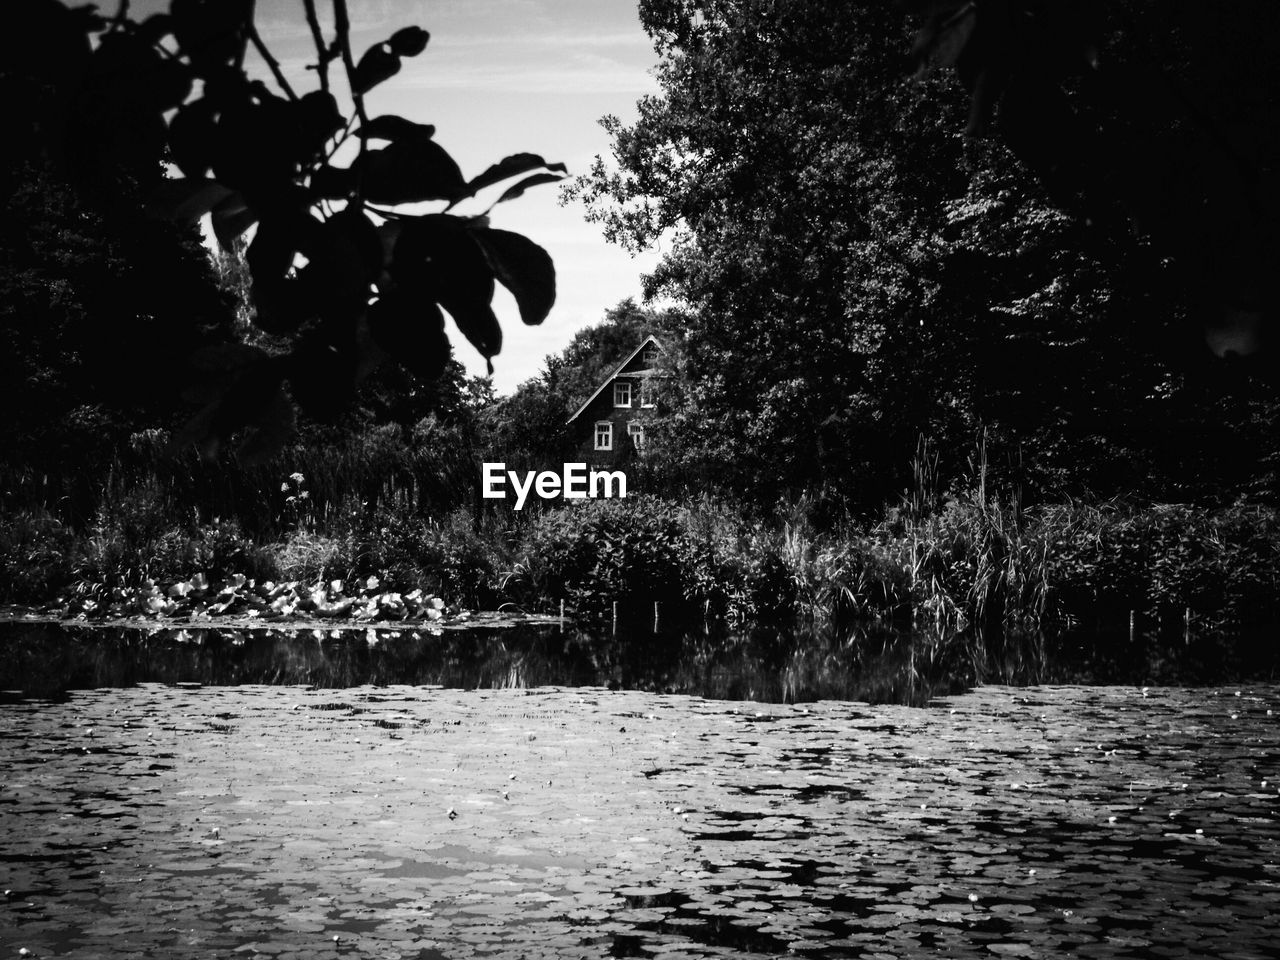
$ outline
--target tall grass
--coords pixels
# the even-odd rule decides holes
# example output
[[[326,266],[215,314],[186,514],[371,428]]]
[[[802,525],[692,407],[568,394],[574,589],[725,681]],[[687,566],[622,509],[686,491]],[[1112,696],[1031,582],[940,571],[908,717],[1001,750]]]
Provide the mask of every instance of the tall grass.
[[[414,437],[386,429],[297,449],[271,465],[210,464],[162,455],[159,435],[144,435],[96,474],[72,470],[57,478],[0,467],[5,508],[0,517],[0,601],[44,602],[77,585],[107,590],[200,572],[308,582],[376,576],[391,588],[418,586],[463,607],[558,611],[561,601],[581,621],[604,621],[618,604],[622,616],[649,617],[658,602],[665,617],[738,627],[805,619],[836,624],[893,620],[955,631],[972,628],[989,636],[1047,627],[1104,626],[1127,622],[1131,610],[1147,632],[1186,631],[1188,611],[1196,630],[1242,630],[1280,621],[1280,514],[1271,508],[1068,502],[1025,509],[1016,496],[991,489],[980,445],[967,483],[948,492],[937,489],[937,455],[923,444],[916,462],[917,487],[873,522],[859,521],[818,493],[764,511],[711,497],[679,502],[644,496],[480,516],[473,508],[476,480],[472,456],[428,427]]]
[[[267,463],[245,463],[232,456],[205,462],[193,451],[171,452],[166,431],[152,430],[139,433],[102,463],[62,465],[59,470],[39,469],[23,463],[0,463],[0,505],[6,515],[22,511],[49,515],[75,528],[85,527],[105,511],[110,513],[143,490],[152,491],[167,511],[207,522],[215,518],[234,522],[249,536],[265,540],[303,521],[323,525],[354,508],[384,508],[401,512],[441,511],[469,501],[475,486],[474,460],[465,441],[452,430],[429,419],[411,430],[390,424],[361,432],[341,431],[309,437]],[[307,501],[304,509],[291,509],[288,499],[297,492],[287,480],[296,473],[304,478]]]

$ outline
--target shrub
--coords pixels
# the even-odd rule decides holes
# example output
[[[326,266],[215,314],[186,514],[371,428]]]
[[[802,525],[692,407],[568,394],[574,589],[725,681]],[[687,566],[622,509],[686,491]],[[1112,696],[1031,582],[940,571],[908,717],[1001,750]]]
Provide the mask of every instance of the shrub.
[[[615,600],[630,614],[653,602],[683,603],[690,544],[674,506],[653,498],[634,498],[629,500],[580,502],[562,509],[543,512],[533,523],[523,544],[528,585],[542,597],[564,597],[582,617],[604,617]]]
[[[1086,616],[1122,618],[1132,609],[1149,622],[1177,629],[1187,609],[1207,629],[1237,629],[1253,624],[1274,622],[1278,614],[1277,579],[1280,574],[1280,522],[1272,509],[1232,507],[1214,511],[1179,504],[1139,509],[1112,506],[1105,509],[1059,508],[1045,513],[1044,523],[1051,528],[1048,566],[1055,612],[1063,621]]]
[[[58,520],[44,513],[22,511],[0,521],[0,599],[23,602],[39,602],[53,598],[68,585],[72,577],[75,540],[74,533]]]
[[[424,527],[422,539],[418,545],[418,563],[426,578],[425,587],[454,603],[473,608],[494,608],[504,600],[499,584],[501,578],[500,571],[509,565],[507,552],[499,536],[491,533],[488,538],[473,532],[466,511],[456,511],[442,521],[428,524]]]

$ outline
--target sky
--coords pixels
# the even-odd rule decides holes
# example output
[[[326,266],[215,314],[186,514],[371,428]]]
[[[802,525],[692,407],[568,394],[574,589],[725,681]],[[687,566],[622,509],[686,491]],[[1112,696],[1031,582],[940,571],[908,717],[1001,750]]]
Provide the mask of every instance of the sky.
[[[595,155],[609,156],[609,139],[597,121],[608,113],[630,122],[639,98],[658,89],[651,72],[657,58],[637,16],[634,0],[348,0],[355,57],[402,26],[419,25],[432,34],[425,54],[404,61],[400,72],[365,96],[369,116],[390,113],[437,126],[436,138],[470,178],[510,153],[531,152],[567,165],[571,174],[585,173]],[[494,305],[504,331],[504,349],[494,360],[494,387],[502,395],[538,372],[546,355],[559,352],[578,331],[602,318],[605,310],[627,297],[640,298],[640,277],[657,265],[658,251],[633,256],[604,241],[599,227],[585,222],[581,205],[559,206],[559,185],[545,185],[493,210],[491,225],[523,234],[549,250],[557,269],[557,303],[541,327],[523,326],[512,298],[500,286]],[[315,88],[313,75],[304,68],[315,59],[300,0],[258,0],[257,20],[262,37],[299,93]],[[449,322],[456,357],[471,373],[484,374],[485,362]],[[167,2],[143,0],[132,5],[135,17],[166,6]],[[331,3],[321,0],[316,4],[326,22]],[[482,205],[457,207],[459,213],[483,211]],[[249,64],[252,74],[267,77],[266,69]]]

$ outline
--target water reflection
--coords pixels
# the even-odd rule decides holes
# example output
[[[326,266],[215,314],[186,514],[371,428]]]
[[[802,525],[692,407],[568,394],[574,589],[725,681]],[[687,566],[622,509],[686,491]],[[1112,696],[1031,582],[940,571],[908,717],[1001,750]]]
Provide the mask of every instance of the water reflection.
[[[544,625],[428,632],[410,628],[349,628],[333,630],[121,627],[22,622],[0,624],[0,687],[39,697],[57,697],[72,689],[127,686],[147,682],[229,685],[246,683],[303,684],[331,688],[402,683],[469,689],[592,686],[697,695],[714,699],[794,702],[831,699],[917,705],[988,682],[1021,685],[1050,682],[1199,683],[1276,676],[1277,652],[1269,636],[1230,642],[1206,637],[1186,646],[1162,649],[1153,639],[1070,634],[1054,637],[1031,633],[985,636],[979,631],[949,632],[879,623],[837,629],[811,625],[743,633],[627,630],[609,636]]]

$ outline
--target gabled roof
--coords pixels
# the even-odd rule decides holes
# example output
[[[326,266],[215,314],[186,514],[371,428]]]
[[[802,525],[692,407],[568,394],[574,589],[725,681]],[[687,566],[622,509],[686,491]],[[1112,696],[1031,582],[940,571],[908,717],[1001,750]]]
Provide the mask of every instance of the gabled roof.
[[[581,415],[636,356],[640,354],[646,346],[652,343],[665,353],[665,348],[655,336],[649,335],[642,341],[638,347],[619,364],[615,367],[611,374],[603,380],[598,388],[577,410],[565,423],[570,424]]]

